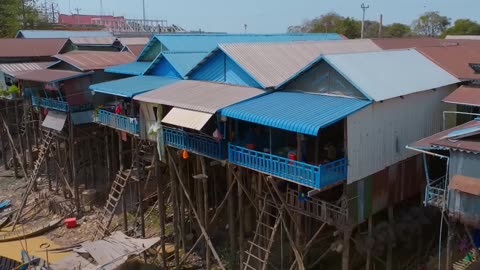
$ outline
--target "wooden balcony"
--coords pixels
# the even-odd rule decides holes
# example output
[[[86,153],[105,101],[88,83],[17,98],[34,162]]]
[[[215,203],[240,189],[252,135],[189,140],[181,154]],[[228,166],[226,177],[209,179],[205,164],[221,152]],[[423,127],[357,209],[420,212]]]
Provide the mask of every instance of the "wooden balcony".
[[[442,208],[445,206],[447,193],[446,188],[447,187],[446,176],[443,176],[435,180],[430,180],[426,187],[425,198],[425,204],[433,206],[444,209]]]
[[[78,112],[91,110],[93,109],[93,105],[92,104],[88,104],[73,106],[68,104],[68,102],[63,101],[55,99],[45,98],[41,98],[36,96],[32,96],[32,105],[35,106],[44,108],[57,111],[68,112]]]

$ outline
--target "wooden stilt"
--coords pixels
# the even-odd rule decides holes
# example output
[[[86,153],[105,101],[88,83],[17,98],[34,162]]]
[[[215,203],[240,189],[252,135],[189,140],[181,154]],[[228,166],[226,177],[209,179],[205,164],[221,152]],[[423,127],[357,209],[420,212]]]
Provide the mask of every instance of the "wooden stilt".
[[[95,163],[93,157],[93,153],[92,148],[95,143],[95,140],[89,140],[91,139],[87,140],[88,148],[88,152],[89,162],[90,160],[89,168],[92,185],[95,188],[97,188],[96,185],[95,167]]]
[[[163,266],[166,270],[167,266],[167,261],[165,243],[165,211],[164,192],[163,188],[164,186],[163,179],[163,175],[160,170],[159,160],[157,151],[155,151],[155,175],[157,179],[157,193],[158,205],[160,232],[161,245],[162,255]]]
[[[112,154],[111,156],[110,148],[108,132],[108,130],[106,130],[104,136],[105,144],[106,162],[106,168],[106,187],[110,187],[112,169],[111,160]]]
[[[238,247],[239,259],[240,265],[242,265],[244,261],[244,251],[243,247],[244,235],[244,222],[243,218],[244,216],[244,210],[243,193],[242,189],[243,173],[242,168],[238,168],[237,188],[238,204],[238,234],[239,232],[238,239]]]
[[[343,232],[343,243],[342,262],[342,270],[350,270],[350,239],[352,231],[348,230]]]
[[[455,243],[454,244],[455,230],[455,224],[449,221],[448,226],[448,230],[446,250],[446,265],[444,269],[448,270],[452,270],[454,261],[453,260],[454,247]],[[444,222],[443,220],[440,222]]]
[[[212,253],[217,262],[220,269],[225,270],[225,267],[224,267],[222,262],[211,241],[210,238],[207,233],[206,229],[201,222],[201,219],[199,215],[196,210],[189,193],[188,192],[183,182],[180,178],[178,178],[179,174],[178,170],[174,163],[171,160],[170,163],[173,168],[178,179],[178,182],[185,196],[194,215],[198,225],[209,246]],[[170,152],[167,147],[167,152],[170,159],[171,155]]]
[[[4,135],[5,133],[2,128],[1,130],[0,128],[0,137],[1,135],[0,142],[1,146],[2,156],[3,161],[5,170],[9,170],[8,161],[7,148],[7,144],[4,139]]]
[[[387,256],[386,265],[386,269],[389,270],[393,270],[393,244],[395,244],[391,241],[388,241]],[[388,214],[389,224],[390,228],[393,228],[394,224],[394,217],[393,206],[389,206],[388,209]]]
[[[25,120],[25,129],[26,145],[27,149],[26,150],[28,154],[28,157],[30,161],[29,163],[29,167],[30,171],[33,171],[34,167],[33,155],[32,150],[32,145],[30,135],[30,119],[28,119],[28,113]],[[47,165],[49,159],[47,154]],[[25,109],[23,110],[27,110],[29,109]],[[50,182],[50,177],[49,180]]]
[[[171,155],[168,156],[169,165],[169,169],[171,185],[171,188],[173,200],[173,207],[174,211],[173,220],[174,231],[175,243],[175,267],[178,269],[180,261],[179,253],[180,241],[179,236],[179,231],[178,227],[179,223],[178,199],[178,192],[177,181],[175,176],[174,167],[175,166],[174,162],[174,157]]]
[[[235,243],[235,224],[234,220],[235,218],[234,201],[234,197],[233,193],[229,195],[228,196],[227,202],[228,206],[228,224],[230,244],[230,261],[231,269],[234,269],[236,264],[235,263],[236,252]],[[227,168],[227,183],[229,187],[233,187],[233,180],[232,169],[233,171],[232,165],[229,164]]]
[[[203,186],[203,193],[204,213],[204,226],[207,233],[208,233],[208,214],[209,210],[208,203],[208,181],[207,183],[208,178],[206,176],[206,168],[205,161],[204,157],[200,157],[201,172],[204,177],[202,178]],[[208,248],[208,243],[206,243],[206,266],[207,270],[211,269],[210,264],[210,252]]]
[[[26,154],[22,136],[21,135],[21,122],[19,116],[18,106],[18,102],[16,101],[14,101],[15,107],[14,105],[15,112],[16,126],[17,138],[20,150],[20,153],[22,153],[22,163],[23,163],[25,167],[27,163],[26,157]],[[35,185],[34,187],[34,191],[36,189]]]
[[[69,121],[69,151],[72,171],[72,178],[74,194],[75,207],[77,216],[78,217],[81,215],[79,194],[78,185],[76,174],[75,150],[74,141],[74,129],[73,120],[70,114]]]
[[[179,194],[179,204],[180,212],[179,210],[180,216],[179,215],[180,221],[180,233],[182,249],[185,250],[186,240],[185,218],[185,206],[184,197],[180,191]],[[185,160],[179,160],[180,172],[180,176],[184,181],[185,179],[185,174],[186,176],[184,169],[186,164]]]
[[[372,259],[371,252],[372,252],[371,248],[367,248],[366,268],[366,270],[372,270]],[[373,215],[370,215],[368,219],[368,237],[370,238],[372,237],[373,221]]]

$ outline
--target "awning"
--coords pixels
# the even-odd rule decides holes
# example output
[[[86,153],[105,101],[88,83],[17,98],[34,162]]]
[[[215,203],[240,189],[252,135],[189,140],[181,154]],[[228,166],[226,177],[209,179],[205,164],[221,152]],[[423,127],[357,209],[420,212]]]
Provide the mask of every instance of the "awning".
[[[447,103],[462,105],[475,106],[480,106],[480,88],[474,87],[465,86],[461,86],[451,94],[442,100]]]
[[[36,70],[28,72],[17,74],[16,77],[17,79],[22,80],[40,82],[46,83],[53,82],[63,81],[89,75],[93,72],[77,72],[64,70],[44,69],[40,70]]]
[[[472,177],[468,177],[463,175],[453,175],[452,180],[449,185],[449,189],[452,190],[457,190],[466,193],[471,194],[476,196],[480,196],[480,179]]]
[[[136,95],[150,91],[154,89],[158,89],[177,82],[181,80],[176,78],[172,78],[155,76],[136,76],[123,79],[117,80],[96,84],[90,86],[90,89],[96,92],[129,98],[131,98]]]
[[[221,110],[221,115],[231,118],[289,131],[310,135],[317,136],[320,129],[326,127],[347,117],[357,111],[369,105],[370,101],[360,99],[294,92],[275,92],[240,103],[230,106]]]
[[[42,124],[43,127],[45,127],[59,131],[61,131],[63,128],[65,124],[67,116],[67,114],[60,112],[53,111],[49,111],[47,115]]]
[[[133,75],[143,75],[144,73],[151,64],[150,62],[134,62],[126,64],[115,66],[110,67],[105,69],[105,72],[112,73],[120,74]]]
[[[162,123],[183,127],[192,129],[197,130],[201,130],[213,115],[214,114],[208,113],[195,111],[178,108],[172,108],[168,114],[162,119]]]

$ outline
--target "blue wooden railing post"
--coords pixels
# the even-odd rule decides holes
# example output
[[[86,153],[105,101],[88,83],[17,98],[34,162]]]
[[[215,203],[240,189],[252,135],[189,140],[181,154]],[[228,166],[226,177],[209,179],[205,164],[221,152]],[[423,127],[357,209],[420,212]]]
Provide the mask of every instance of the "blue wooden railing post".
[[[219,141],[201,134],[191,133],[185,131],[164,126],[163,129],[165,144],[179,149],[183,149],[189,151],[202,155],[215,159],[224,160],[226,157],[225,145],[223,140]]]
[[[138,120],[136,118],[132,118],[121,115],[116,114],[103,110],[98,111],[98,116],[96,120],[98,123],[120,130],[127,132],[131,134],[138,135],[140,134],[140,128]]]

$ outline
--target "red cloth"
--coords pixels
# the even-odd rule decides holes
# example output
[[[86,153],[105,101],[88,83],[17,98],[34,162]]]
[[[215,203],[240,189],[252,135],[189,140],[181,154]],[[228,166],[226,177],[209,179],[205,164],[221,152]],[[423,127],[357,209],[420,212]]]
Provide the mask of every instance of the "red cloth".
[[[115,109],[115,113],[117,114],[121,114],[122,113],[122,109],[120,105],[117,105]]]

